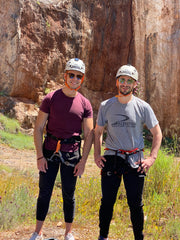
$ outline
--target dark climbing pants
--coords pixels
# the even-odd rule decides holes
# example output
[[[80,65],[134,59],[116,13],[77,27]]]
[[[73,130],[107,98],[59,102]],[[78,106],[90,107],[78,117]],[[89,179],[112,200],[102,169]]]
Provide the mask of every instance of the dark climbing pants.
[[[123,176],[124,185],[126,190],[127,200],[129,206],[132,225],[133,225],[133,229],[135,240],[143,240],[143,231],[144,219],[143,208],[142,197],[144,182],[144,175],[137,173],[137,169],[128,169],[122,165],[120,170],[118,174],[107,174],[102,174],[101,180],[102,196],[100,209],[99,213],[99,217],[100,223],[99,222],[100,230],[100,235],[105,238],[109,237],[108,236],[110,223],[112,218],[113,213],[113,209],[116,199],[118,190],[120,186],[122,177]],[[112,156],[105,156],[108,164],[110,163]],[[117,161],[121,161],[121,157],[117,157]]]
[[[37,202],[36,217],[36,219],[40,221],[44,221],[46,217],[49,207],[49,205],[54,185],[57,174],[60,167],[60,172],[62,188],[63,204],[64,218],[65,222],[70,223],[72,223],[74,218],[75,204],[75,199],[74,195],[77,178],[73,173],[74,169],[75,168],[61,163],[60,164],[51,162],[48,162],[48,169],[46,173],[42,172],[39,173],[39,194]],[[80,157],[79,156],[79,151],[75,152],[67,153],[62,152],[63,158],[68,161],[74,164],[78,162]],[[44,155],[48,155],[49,151],[45,151]]]

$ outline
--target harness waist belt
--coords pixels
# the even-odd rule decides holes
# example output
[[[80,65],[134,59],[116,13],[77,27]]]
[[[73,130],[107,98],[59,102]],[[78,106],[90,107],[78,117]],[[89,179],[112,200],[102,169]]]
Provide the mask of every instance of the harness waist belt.
[[[81,137],[79,136],[73,136],[69,138],[63,139],[64,138],[59,138],[53,135],[48,132],[47,131],[47,136],[48,136],[57,141],[60,140],[61,140],[61,144],[69,144],[73,143],[71,144],[78,142],[78,144],[81,140]]]
[[[115,152],[118,153],[126,155],[130,155],[135,154],[141,151],[144,151],[144,149],[134,148],[136,149],[130,150],[125,150],[119,149],[117,150],[106,148],[103,150],[110,150]]]

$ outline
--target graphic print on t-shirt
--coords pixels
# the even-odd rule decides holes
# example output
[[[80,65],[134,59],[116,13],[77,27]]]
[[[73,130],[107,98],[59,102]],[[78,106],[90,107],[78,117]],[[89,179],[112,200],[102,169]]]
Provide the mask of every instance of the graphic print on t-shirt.
[[[126,115],[119,114],[115,114],[115,116],[118,116],[118,120],[111,124],[112,127],[130,127],[134,128],[136,126],[135,122],[131,121],[131,119]]]

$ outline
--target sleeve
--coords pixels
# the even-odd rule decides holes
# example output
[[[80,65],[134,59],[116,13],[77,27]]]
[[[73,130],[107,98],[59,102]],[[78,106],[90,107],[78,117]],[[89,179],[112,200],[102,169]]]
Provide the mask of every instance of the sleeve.
[[[156,126],[159,122],[157,119],[153,110],[149,104],[147,104],[145,108],[145,123],[148,129],[150,129]]]
[[[103,108],[104,110],[103,105],[101,102],[101,105],[100,105],[97,117],[97,123],[99,126],[103,126],[106,124],[105,117],[105,113],[104,115],[103,111],[104,113]]]
[[[90,102],[87,98],[86,101],[84,111],[84,118],[93,118],[93,110]]]
[[[50,107],[51,97],[52,97],[50,93],[46,95],[42,102],[40,106],[40,109],[41,111],[49,114],[50,112]]]

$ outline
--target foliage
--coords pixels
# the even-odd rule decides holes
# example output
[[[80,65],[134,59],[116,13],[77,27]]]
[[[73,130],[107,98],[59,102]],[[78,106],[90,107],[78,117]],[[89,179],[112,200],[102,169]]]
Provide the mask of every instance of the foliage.
[[[20,130],[20,126],[17,120],[9,118],[8,117],[3,115],[4,114],[0,114],[0,125],[2,126],[2,130],[0,130],[0,142],[3,143],[4,143],[13,148],[20,149],[34,149],[33,137],[25,134],[22,134]]]
[[[3,127],[4,131],[15,134],[16,133],[18,133],[20,129],[20,126],[17,120],[9,118],[2,114],[0,114],[0,122]]]
[[[19,132],[20,133],[14,134],[13,134],[6,132],[0,130],[0,142],[3,143],[4,143],[13,148],[20,149],[34,149],[33,138],[32,136],[25,135]]]
[[[164,137],[163,140],[163,146],[170,152],[168,153],[172,153],[176,155],[177,156],[179,156],[180,154],[180,138],[175,132],[172,137]]]
[[[49,94],[51,90],[49,88],[45,88],[44,94],[45,93],[47,96],[48,92]]]
[[[145,184],[144,195],[145,208],[146,218],[145,228],[147,229],[147,232],[152,233],[155,237],[152,239],[179,239],[180,235],[179,228],[175,229],[171,228],[171,231],[169,227],[174,221],[175,225],[173,226],[177,226],[180,221],[180,219],[177,213],[180,212],[179,202],[180,200],[180,182],[179,178],[180,170],[180,163],[177,159],[176,161],[173,156],[168,155],[164,152],[160,151],[157,159],[153,167],[149,170]]]
[[[162,147],[166,153],[175,155],[176,156],[180,156],[180,136],[176,135],[178,134],[174,132],[172,132],[172,137],[164,136],[162,142]],[[143,130],[143,135],[145,146],[145,147],[150,148],[152,144],[152,135],[150,131],[145,127]]]
[[[180,210],[179,201],[180,203],[180,181],[179,179],[180,161],[175,160],[174,156],[169,154],[169,149],[167,145],[163,145],[162,150],[159,151],[158,157],[155,163],[150,169],[145,179],[144,194],[145,231],[145,236],[147,240],[155,239],[168,239],[173,240],[180,239],[180,232],[179,230],[180,218],[179,214]],[[38,191],[38,180],[31,172],[21,172],[2,165],[0,167],[0,229],[3,230],[13,228],[18,224],[29,224],[35,221],[35,208]],[[78,178],[76,196],[76,208],[75,221],[79,226],[98,225],[98,218],[101,196],[100,177],[93,174],[92,176],[83,175],[82,178]],[[110,228],[110,237],[116,239],[133,239],[132,228],[128,226],[130,225],[129,213],[124,186],[122,182],[114,208],[114,213]],[[33,146],[33,140],[20,132],[18,122],[0,115],[0,123],[3,127],[4,131],[0,130],[0,141],[17,148],[26,148],[32,144]],[[58,173],[47,218],[47,222],[53,222],[63,219],[63,203],[61,191],[61,181]],[[145,128],[144,136],[146,147],[150,147],[151,139],[149,132]],[[176,135],[174,141],[171,147],[176,149]],[[90,154],[93,155],[93,147]],[[22,144],[27,142],[27,146]],[[17,142],[21,139],[20,143]]]
[[[34,196],[37,196],[37,187],[34,181],[34,177],[27,173],[18,172],[17,170],[9,168],[9,167],[1,165],[0,170],[0,228],[1,230],[10,228],[17,225],[17,223],[24,223],[25,220],[27,223],[33,219],[34,215],[32,212],[32,207],[34,208],[36,200]]]
[[[160,151],[157,159],[155,163],[149,171],[146,177],[144,192],[145,233],[146,239],[180,239],[180,234],[179,227],[180,219],[178,214],[180,211],[179,200],[180,202],[180,187],[179,172],[180,162],[175,160],[172,156],[168,156],[165,151]],[[38,191],[38,180],[32,174],[28,173],[19,172],[9,168],[0,166],[0,197],[1,201],[0,208],[0,229],[7,229],[12,228],[19,223],[27,224],[35,221],[35,208]],[[75,221],[79,226],[98,225],[98,216],[101,197],[100,182],[100,176],[89,176],[83,175],[82,178],[78,178],[76,196],[76,208]],[[114,213],[110,229],[110,235],[112,239],[132,239],[133,237],[132,228],[129,228],[130,221],[129,216],[129,209],[127,203],[125,190],[122,182],[114,208]],[[63,203],[61,191],[61,183],[59,174],[58,174],[50,205],[49,213],[46,220],[52,222],[63,220]],[[34,211],[31,210],[33,206]]]

